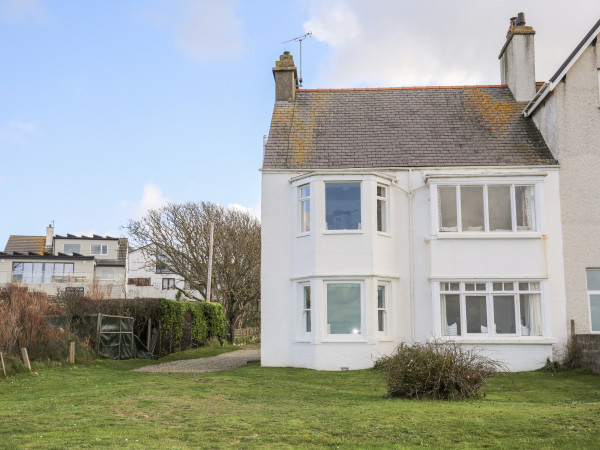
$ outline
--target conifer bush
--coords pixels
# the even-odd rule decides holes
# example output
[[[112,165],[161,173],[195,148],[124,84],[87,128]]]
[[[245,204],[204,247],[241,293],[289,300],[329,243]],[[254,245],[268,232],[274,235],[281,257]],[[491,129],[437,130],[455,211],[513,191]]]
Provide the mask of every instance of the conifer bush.
[[[382,370],[386,377],[389,397],[444,399],[469,398],[478,397],[480,389],[490,375],[504,369],[503,364],[482,355],[480,349],[466,347],[453,342],[431,342],[426,344],[416,343],[411,345],[404,343],[399,346],[393,354],[381,358],[375,363],[375,368]]]

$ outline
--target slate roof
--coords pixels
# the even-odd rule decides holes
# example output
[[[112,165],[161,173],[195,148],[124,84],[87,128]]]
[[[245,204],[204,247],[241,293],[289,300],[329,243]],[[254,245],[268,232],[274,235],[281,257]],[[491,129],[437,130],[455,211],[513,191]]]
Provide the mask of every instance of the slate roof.
[[[32,236],[14,235],[10,235],[10,236],[5,247],[4,252],[23,252],[28,253],[30,252],[38,254],[43,254],[45,245],[46,236]]]
[[[312,169],[413,167],[553,165],[557,163],[531,119],[523,117],[521,113],[527,103],[516,102],[506,85],[490,86],[398,88],[334,90],[297,90],[295,102],[275,102],[268,142],[265,151],[263,169]]]

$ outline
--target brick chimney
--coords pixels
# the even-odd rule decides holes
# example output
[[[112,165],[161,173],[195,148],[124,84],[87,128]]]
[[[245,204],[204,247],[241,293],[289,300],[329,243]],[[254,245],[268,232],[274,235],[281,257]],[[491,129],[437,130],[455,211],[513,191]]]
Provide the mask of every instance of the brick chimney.
[[[296,66],[294,64],[293,57],[289,51],[285,51],[280,57],[280,61],[276,61],[276,66],[272,69],[275,80],[276,96],[275,101],[286,101],[290,102],[295,100],[295,92],[298,87],[298,78]]]
[[[534,38],[535,32],[533,28],[525,25],[525,15],[521,12],[518,16],[510,19],[510,26],[507,35],[505,44],[502,48],[499,56],[501,68],[501,80],[502,84],[507,84],[516,100],[520,102],[527,102],[533,99],[536,93],[535,76]]]

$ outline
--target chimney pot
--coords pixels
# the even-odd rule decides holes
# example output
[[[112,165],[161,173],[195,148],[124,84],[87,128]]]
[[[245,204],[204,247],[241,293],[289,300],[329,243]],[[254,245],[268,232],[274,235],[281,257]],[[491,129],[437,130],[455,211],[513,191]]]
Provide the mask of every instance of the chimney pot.
[[[523,12],[519,12],[517,16],[516,25],[519,26],[525,26],[526,22],[525,21],[525,15]]]

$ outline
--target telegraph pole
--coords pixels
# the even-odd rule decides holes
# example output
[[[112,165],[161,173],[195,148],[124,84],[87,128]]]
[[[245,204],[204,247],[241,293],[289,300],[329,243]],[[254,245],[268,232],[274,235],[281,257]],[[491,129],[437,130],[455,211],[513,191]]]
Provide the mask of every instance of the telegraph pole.
[[[211,294],[211,285],[212,271],[213,249],[214,223],[212,221],[210,224],[210,233],[209,250],[209,254],[207,280],[207,290],[206,301],[210,302]]]

